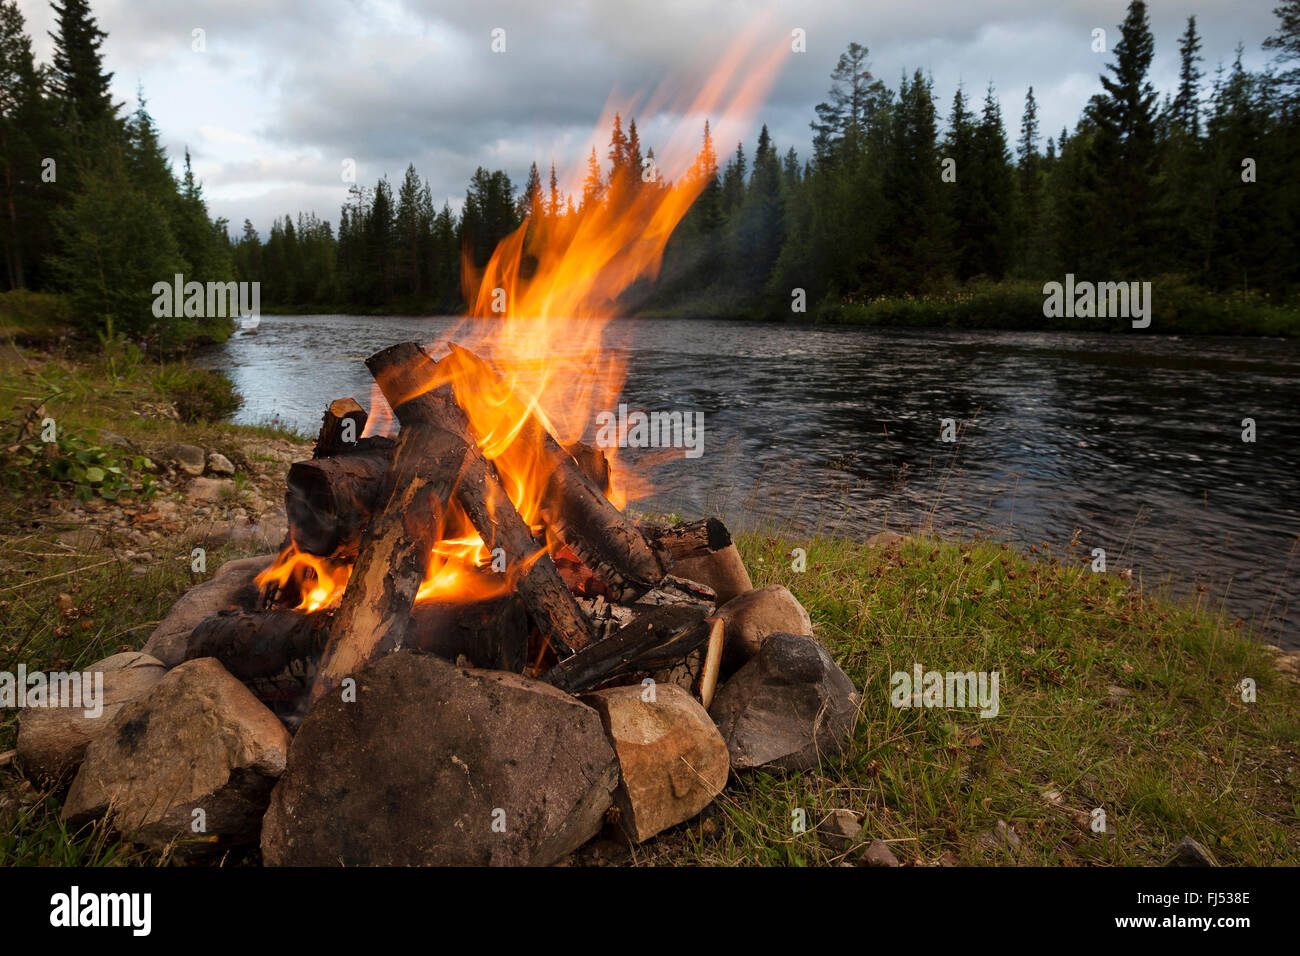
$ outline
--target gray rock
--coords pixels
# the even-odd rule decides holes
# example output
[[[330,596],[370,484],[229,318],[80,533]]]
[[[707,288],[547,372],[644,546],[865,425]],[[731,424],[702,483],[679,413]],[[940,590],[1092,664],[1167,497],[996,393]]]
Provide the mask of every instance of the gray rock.
[[[208,455],[207,464],[207,469],[210,474],[218,476],[228,477],[235,475],[235,468],[232,462],[225,456],[217,452],[213,452]]]
[[[860,840],[862,832],[862,814],[846,809],[837,809],[829,812],[817,824],[815,828],[820,840],[833,850],[844,851]]]
[[[234,480],[222,478],[196,477],[189,482],[186,491],[187,497],[193,501],[201,501],[216,502],[233,495],[235,488]]]
[[[184,857],[256,840],[275,779],[284,771],[290,738],[282,723],[214,658],[200,658],[183,663],[166,674],[145,696],[124,706],[105,730],[91,742],[67,797],[61,817],[76,826],[108,814],[113,828],[131,840],[160,850],[171,845]]]
[[[1219,863],[1211,851],[1201,843],[1189,836],[1185,836],[1176,846],[1172,854],[1164,865],[1171,867],[1218,867]]]
[[[249,606],[255,594],[254,578],[271,564],[276,555],[269,554],[226,562],[218,568],[211,580],[195,586],[182,595],[152,633],[142,650],[172,668],[182,661],[190,633],[205,618],[221,610],[245,607],[246,599]]]
[[[620,762],[620,781],[615,796],[621,826],[630,839],[638,843],[698,815],[724,789],[730,769],[726,744],[701,704],[675,684],[656,684],[653,700],[646,700],[645,688],[638,685],[599,690],[580,699],[597,710]]]
[[[195,477],[203,474],[206,456],[204,450],[197,446],[177,443],[168,446],[164,451],[164,456],[175,465],[182,473]]]
[[[988,853],[995,853],[1003,849],[1013,855],[1020,853],[1021,842],[1013,827],[1009,826],[1004,820],[998,820],[993,829],[979,835],[975,841],[976,848]]]
[[[900,866],[898,859],[887,844],[882,840],[874,839],[863,852],[860,859],[860,864],[869,867],[896,867]]]
[[[400,651],[382,658],[356,675],[355,702],[346,702],[338,692],[319,699],[295,735],[286,773],[276,787],[262,830],[262,859],[269,865],[551,865],[598,833],[618,782],[619,764],[595,710],[548,685],[508,672],[459,669],[431,655]]]
[[[724,672],[731,673],[755,656],[770,634],[783,633],[813,636],[812,624],[808,613],[787,589],[779,584],[769,586],[740,595],[719,608],[716,616],[722,619],[725,625]]]
[[[166,673],[167,667],[154,657],[138,652],[128,652],[114,655],[82,669],[81,673],[91,675],[102,674],[102,706],[94,716],[88,716],[84,707],[31,708],[23,711],[19,723],[16,755],[25,773],[42,782],[56,782],[70,775],[81,763],[89,743],[105,729],[123,706],[148,692]]]
[[[729,679],[715,696],[710,712],[726,741],[733,769],[803,770],[817,766],[822,758],[842,753],[851,738],[861,700],[852,683],[821,646],[810,637],[791,634],[771,634],[757,655]]]

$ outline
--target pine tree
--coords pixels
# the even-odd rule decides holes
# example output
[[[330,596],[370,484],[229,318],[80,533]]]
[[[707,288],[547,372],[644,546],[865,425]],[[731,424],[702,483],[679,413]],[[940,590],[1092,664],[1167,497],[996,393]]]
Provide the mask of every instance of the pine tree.
[[[1276,63],[1287,64],[1300,60],[1300,0],[1284,0],[1273,12],[1281,20],[1275,33],[1266,39],[1263,44],[1264,49],[1276,51]],[[1300,97],[1300,65],[1296,65],[1280,73],[1277,77],[1277,81],[1292,99]]]
[[[1200,138],[1200,82],[1205,74],[1195,65],[1203,59],[1200,55],[1201,41],[1196,28],[1196,16],[1190,16],[1180,44],[1180,76],[1178,92],[1173,105],[1173,116],[1184,133],[1194,139]]]
[[[45,98],[40,76],[35,67],[30,40],[25,33],[23,15],[13,0],[0,0],[0,199],[4,205],[0,209],[0,237],[5,253],[5,278],[9,288],[24,288],[28,283],[28,274],[40,252],[39,240],[48,232],[48,209],[41,202],[39,183],[41,129],[46,128]]]
[[[102,134],[104,124],[116,118],[118,107],[113,104],[109,87],[113,74],[104,72],[100,47],[106,35],[98,26],[87,0],[57,0],[51,4],[57,19],[57,32],[50,35],[55,43],[53,58],[53,86],[65,125],[80,129],[90,129]]]
[[[1160,225],[1157,220],[1159,163],[1156,139],[1155,92],[1147,78],[1155,49],[1144,0],[1132,0],[1120,29],[1122,38],[1114,45],[1115,62],[1107,66],[1113,76],[1101,76],[1104,94],[1094,96],[1085,112],[1097,128],[1093,144],[1097,174],[1089,235],[1094,241],[1089,258],[1091,267],[1106,272],[1150,272],[1155,268],[1159,250]]]

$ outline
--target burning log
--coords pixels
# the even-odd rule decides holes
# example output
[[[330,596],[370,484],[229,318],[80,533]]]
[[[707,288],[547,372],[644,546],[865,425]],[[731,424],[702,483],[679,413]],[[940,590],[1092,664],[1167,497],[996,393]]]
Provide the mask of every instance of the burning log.
[[[490,551],[500,548],[506,557],[506,573],[511,577],[538,631],[562,657],[592,643],[591,629],[542,545],[538,543],[502,488],[494,466],[486,460],[470,433],[467,419],[455,400],[449,385],[423,392],[437,377],[436,364],[419,346],[409,343],[389,347],[366,361],[402,426],[402,431],[434,429],[456,438],[463,458],[454,491],[456,499]]]
[[[355,557],[362,533],[373,513],[384,505],[385,476],[392,463],[396,442],[388,438],[370,437],[359,441],[352,450],[333,457],[321,457],[294,463],[289,469],[285,501],[287,521],[294,541],[300,550],[319,556]]]
[[[612,679],[644,671],[651,671],[668,666],[684,658],[710,639],[711,627],[702,608],[688,604],[652,607],[612,636],[561,661],[542,676],[542,680],[568,693],[578,693],[598,686]]]
[[[549,529],[604,578],[615,600],[632,600],[657,584],[669,569],[670,563],[648,543],[635,524],[613,505],[569,452],[565,450],[532,413],[526,413],[515,441],[540,457],[548,477],[541,499],[541,511]],[[489,364],[470,351],[452,343],[452,358],[495,380],[496,374]]]
[[[385,505],[371,520],[359,543],[357,558],[335,618],[310,697],[314,701],[377,656],[402,645],[410,623],[415,598],[426,573],[432,548],[437,543],[448,500],[461,478],[472,448],[464,433],[444,424],[442,409],[451,404],[450,386],[415,396],[419,380],[410,377],[418,373],[409,350],[399,346],[372,355],[366,362],[377,381],[394,383],[395,391],[386,394],[393,405],[413,394],[402,406],[401,429],[392,465],[385,479]]]
[[[234,676],[245,682],[277,674],[294,662],[320,657],[334,612],[326,610],[305,614],[297,610],[273,609],[264,611],[223,612],[207,618],[196,627],[189,637],[183,660],[214,656]]]
[[[474,667],[522,673],[527,660],[529,626],[523,602],[515,594],[470,603],[460,602],[422,601],[414,606],[412,623],[405,646],[437,655],[454,664],[463,656]]]
[[[326,458],[348,451],[358,443],[364,431],[368,416],[365,410],[352,398],[341,398],[332,402],[323,416],[322,425],[313,452],[313,458]]]

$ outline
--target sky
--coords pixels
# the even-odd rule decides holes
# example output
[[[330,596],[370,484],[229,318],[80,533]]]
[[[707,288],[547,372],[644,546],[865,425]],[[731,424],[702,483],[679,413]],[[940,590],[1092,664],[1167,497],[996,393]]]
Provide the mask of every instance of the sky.
[[[758,24],[779,45],[802,29],[805,49],[788,55],[755,120],[716,145],[723,160],[743,135],[748,155],[764,121],[782,153],[790,146],[808,156],[814,105],[825,99],[831,70],[851,40],[869,47],[872,74],[895,89],[904,70],[931,74],[942,120],[959,83],[979,102],[990,82],[996,87],[1011,143],[1016,140],[1027,86],[1034,86],[1043,138],[1074,125],[1112,55],[1128,0],[818,0],[758,2],[743,0],[473,0],[92,0],[92,8],[107,38],[102,48],[116,98],[132,109],[140,88],[176,167],[187,147],[214,216],[227,217],[236,233],[247,217],[264,237],[274,217],[305,211],[335,223],[348,190],[343,164],[351,160],[361,183],[371,185],[383,174],[396,185],[410,162],[428,182],[436,202],[459,208],[475,167],[502,168],[521,186],[531,162],[579,173],[610,95],[631,97],[674,82],[689,89],[746,28]],[[1157,49],[1150,79],[1161,93],[1177,86],[1178,39],[1190,14],[1198,18],[1208,87],[1218,64],[1230,65],[1241,42],[1247,69],[1261,69],[1269,59],[1259,46],[1276,28],[1275,0],[1155,0],[1148,5]],[[46,0],[18,0],[39,63],[50,59],[54,17]],[[652,147],[685,120],[669,112],[636,116],[643,143]],[[1107,53],[1093,52],[1093,30],[1106,30]]]

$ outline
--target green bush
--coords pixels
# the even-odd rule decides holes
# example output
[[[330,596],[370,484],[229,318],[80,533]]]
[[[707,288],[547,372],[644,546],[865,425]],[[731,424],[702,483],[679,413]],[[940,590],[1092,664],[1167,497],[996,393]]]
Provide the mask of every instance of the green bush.
[[[14,487],[29,487],[34,476],[85,501],[96,495],[107,500],[114,500],[122,496],[152,497],[156,490],[156,481],[150,473],[156,466],[148,457],[91,443],[78,435],[60,431],[53,442],[28,440],[7,449],[4,458],[3,475],[7,484]]]
[[[0,293],[0,334],[9,334],[24,338],[45,338],[60,334],[76,324],[72,308],[66,299],[58,295],[34,292],[23,288]]]
[[[182,419],[187,422],[215,422],[225,420],[243,406],[243,398],[235,389],[229,378],[221,373],[181,363],[165,364],[158,372],[155,383],[159,390],[173,403]]]

